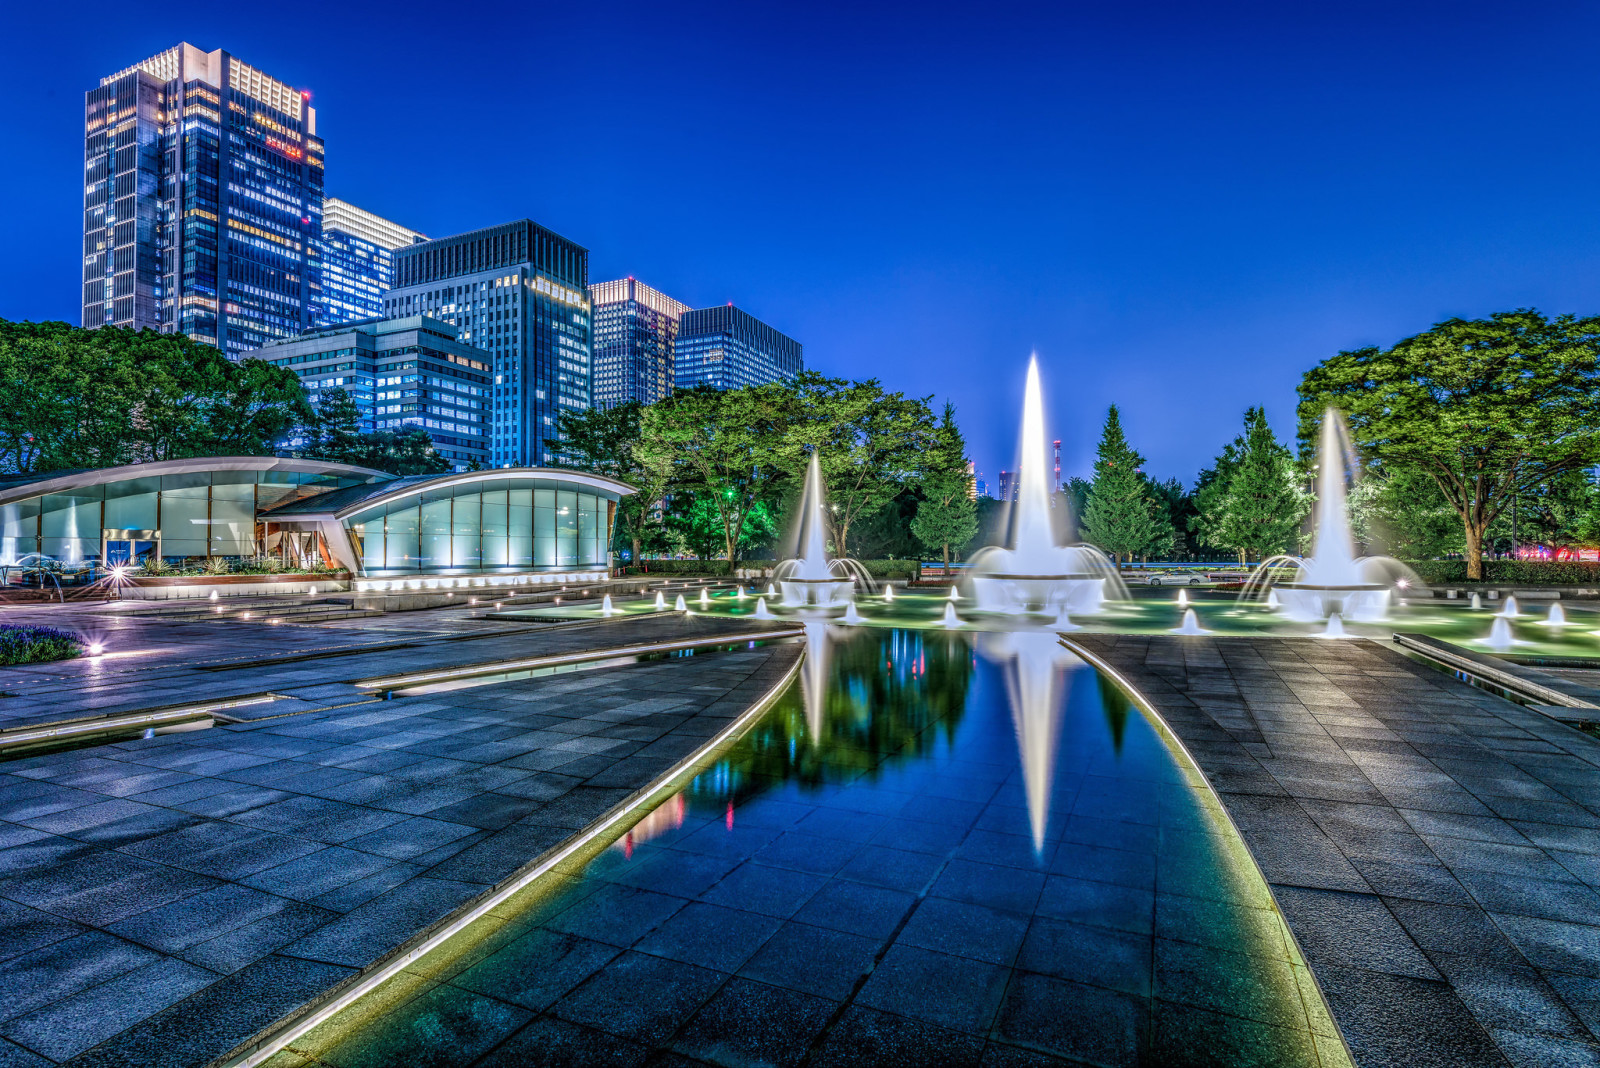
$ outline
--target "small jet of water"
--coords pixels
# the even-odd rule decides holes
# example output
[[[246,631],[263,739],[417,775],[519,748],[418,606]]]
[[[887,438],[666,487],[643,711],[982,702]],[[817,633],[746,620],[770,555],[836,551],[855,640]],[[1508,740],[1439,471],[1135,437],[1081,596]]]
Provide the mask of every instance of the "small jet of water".
[[[1511,595],[1506,597],[1501,611],[1498,615],[1508,618],[1518,618],[1521,614],[1515,596]]]
[[[1482,599],[1479,593],[1475,592],[1471,594],[1470,605],[1471,610],[1482,610]]]
[[[859,625],[863,623],[864,619],[859,613],[855,604],[852,602],[848,604],[842,620],[844,624],[853,625]]]
[[[687,610],[687,605],[682,594],[679,594],[676,598],[674,604],[674,610],[682,612]]]
[[[1184,612],[1181,625],[1170,632],[1181,635],[1202,635],[1212,633],[1199,626],[1197,616],[1193,608],[1189,608]]]
[[[947,599],[952,602],[957,602],[961,599],[957,587],[952,585]]]
[[[1491,649],[1504,650],[1511,648],[1515,643],[1509,619],[1502,615],[1497,615],[1493,621],[1490,633],[1484,641]]]
[[[1324,631],[1319,637],[1333,639],[1348,637],[1340,613],[1335,612],[1329,615]]]
[[[1078,625],[1073,623],[1066,608],[1062,607],[1059,612],[1056,620],[1054,624],[1054,629],[1058,631],[1074,631],[1082,628]]]
[[[1563,606],[1559,603],[1553,603],[1550,609],[1548,619],[1541,624],[1548,627],[1559,627],[1567,625],[1567,621]]]
[[[773,583],[769,583],[765,595],[768,597],[773,597],[778,596]]]
[[[1278,610],[1281,606],[1276,590],[1270,590],[1266,600],[1266,607],[1270,610]]]
[[[1177,596],[1177,603],[1179,607],[1188,608],[1189,602],[1186,589],[1179,588]]]
[[[702,608],[709,607],[711,603],[707,589],[702,587],[698,600],[700,605]]]
[[[610,594],[604,594],[602,601],[601,612],[602,616],[608,617],[615,614],[620,614],[621,610],[615,608]]]
[[[219,598],[218,592],[216,590],[212,590],[208,596],[208,600],[212,602],[216,602]]]
[[[760,597],[758,601],[757,605],[753,613],[753,618],[760,619],[771,619],[775,618],[768,608],[765,597]]]
[[[892,603],[895,599],[894,588],[892,585],[886,584],[884,590],[884,601]]]
[[[737,588],[737,599],[740,601],[747,599],[748,595],[743,586],[742,585]]]
[[[945,609],[942,621],[942,625],[947,628],[957,628],[964,625],[963,621],[958,617],[953,603],[947,603]]]
[[[665,610],[666,604],[663,593],[658,591],[655,598],[654,605],[654,609],[658,611]]]

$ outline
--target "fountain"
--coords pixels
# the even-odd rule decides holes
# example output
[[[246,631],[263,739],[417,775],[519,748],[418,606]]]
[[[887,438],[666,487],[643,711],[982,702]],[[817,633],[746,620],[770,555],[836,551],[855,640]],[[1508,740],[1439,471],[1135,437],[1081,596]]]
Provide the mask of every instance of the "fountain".
[[[772,619],[776,617],[768,609],[765,596],[758,599],[757,605],[753,613],[753,618],[760,619]]]
[[[965,624],[958,616],[954,604],[947,602],[942,619],[942,625],[947,628],[959,628]]]
[[[1475,611],[1482,610],[1482,600],[1479,593],[1475,592],[1471,595],[1470,604],[1470,608]]]
[[[1567,621],[1563,606],[1558,603],[1553,603],[1550,608],[1548,618],[1541,625],[1548,627],[1561,627],[1567,625]]]
[[[1519,618],[1522,614],[1519,609],[1515,596],[1511,595],[1506,598],[1503,604],[1502,609],[1497,615],[1507,618]]]
[[[1177,595],[1177,603],[1179,607],[1187,608],[1189,603],[1186,589],[1179,588]]]
[[[708,608],[711,604],[710,598],[706,588],[702,586],[698,600],[699,605],[703,608]]]
[[[1484,641],[1489,647],[1498,650],[1505,650],[1511,648],[1515,643],[1509,619],[1501,614],[1493,618],[1490,634]]]
[[[1266,607],[1270,610],[1277,610],[1281,608],[1281,602],[1275,589],[1269,591],[1266,601]]]
[[[1074,631],[1082,628],[1078,625],[1073,623],[1067,610],[1064,607],[1059,613],[1054,624],[1054,630],[1059,631]]]
[[[1041,612],[1053,615],[1064,609],[1076,613],[1097,613],[1108,594],[1120,598],[1127,593],[1104,553],[1087,545],[1058,545],[1053,528],[1046,472],[1047,458],[1042,396],[1036,355],[1029,363],[1019,444],[1018,496],[1012,508],[1010,546],[985,548],[973,556],[970,570],[974,598],[979,611],[1011,613]]]
[[[829,559],[826,549],[826,510],[818,455],[813,451],[808,468],[802,500],[799,557],[780,563],[774,572],[786,607],[837,608],[853,602],[854,587],[859,582],[870,591],[872,582],[858,561],[843,559]]]
[[[1064,648],[1050,631],[1025,630],[982,634],[976,641],[977,649],[984,658],[1000,665],[1006,675],[1008,701],[1018,746],[1029,822],[1035,849],[1042,852],[1045,843],[1061,730],[1064,692],[1070,685],[1073,672],[1087,670],[1083,662]]]
[[[736,599],[742,601],[747,599],[748,595],[742,585],[737,588]]]
[[[666,604],[663,593],[658,591],[655,598],[654,605],[654,609],[657,611],[665,610]]]
[[[884,588],[884,600],[888,603],[893,603],[895,599],[894,589],[893,585],[886,584]]]
[[[683,612],[687,610],[687,605],[682,594],[679,594],[676,598],[673,607],[675,611]]]
[[[1194,636],[1204,635],[1212,632],[1199,626],[1196,613],[1193,607],[1185,610],[1180,627],[1172,629],[1171,633],[1179,635]]]
[[[843,623],[850,625],[859,625],[864,622],[864,618],[860,615],[854,602],[850,602],[847,606],[843,617],[842,618]]]
[[[1304,621],[1322,620],[1334,615],[1355,620],[1376,621],[1387,615],[1393,576],[1412,577],[1404,565],[1388,557],[1357,557],[1347,507],[1345,438],[1339,413],[1330,407],[1324,416],[1320,443],[1316,537],[1312,555],[1302,558],[1284,555],[1271,557],[1258,566],[1239,597],[1255,597],[1264,585],[1271,584],[1273,570],[1286,564],[1298,565],[1294,582],[1272,584],[1287,617]]]
[[[615,608],[610,594],[605,594],[602,599],[601,612],[602,616],[608,617],[615,614],[620,614],[622,610]]]
[[[1344,628],[1341,615],[1337,611],[1328,617],[1325,629],[1319,637],[1330,639],[1344,638],[1348,636]]]
[[[949,591],[947,599],[952,602],[958,602],[961,600],[957,585],[952,585]]]
[[[208,596],[208,600],[215,603],[219,598],[218,591],[212,589]]]

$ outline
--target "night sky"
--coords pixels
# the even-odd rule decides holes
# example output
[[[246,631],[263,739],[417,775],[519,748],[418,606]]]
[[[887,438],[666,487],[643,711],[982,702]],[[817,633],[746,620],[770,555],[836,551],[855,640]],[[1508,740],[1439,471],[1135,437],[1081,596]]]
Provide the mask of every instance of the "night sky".
[[[1044,364],[1051,435],[1063,439],[1065,473],[1086,473],[1107,403],[1117,403],[1151,474],[1191,479],[1237,430],[1244,407],[1263,402],[1281,437],[1292,433],[1293,388],[1306,367],[1342,348],[1390,343],[1442,319],[1522,306],[1600,314],[1594,42],[1600,17],[1594,4],[857,4],[607,4],[137,5],[86,2],[9,7],[0,250],[0,317],[79,321],[82,94],[103,76],[181,41],[222,49],[313,95],[327,149],[328,192],[436,237],[527,216],[591,248],[591,280],[633,275],[696,307],[732,301],[804,343],[808,367],[954,401],[977,463],[990,481],[1011,464],[1026,357],[1036,348]]]

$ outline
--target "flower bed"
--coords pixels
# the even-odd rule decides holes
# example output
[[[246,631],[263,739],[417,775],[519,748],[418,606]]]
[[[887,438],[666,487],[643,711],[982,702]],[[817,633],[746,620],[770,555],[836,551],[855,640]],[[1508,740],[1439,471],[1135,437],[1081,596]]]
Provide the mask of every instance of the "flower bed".
[[[50,662],[77,657],[84,652],[86,643],[80,634],[52,627],[0,624],[0,666]]]

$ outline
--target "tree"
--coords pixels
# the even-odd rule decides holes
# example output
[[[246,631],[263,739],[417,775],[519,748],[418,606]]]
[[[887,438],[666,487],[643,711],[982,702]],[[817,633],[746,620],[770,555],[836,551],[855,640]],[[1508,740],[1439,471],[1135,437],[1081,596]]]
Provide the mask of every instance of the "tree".
[[[443,473],[451,469],[451,463],[437,452],[427,431],[418,426],[407,426],[397,431],[360,432],[360,410],[344,388],[336,388],[323,391],[315,419],[302,435],[303,443],[296,453],[307,458],[350,464],[388,472],[400,476]]]
[[[1462,553],[1465,545],[1461,521],[1431,477],[1416,469],[1398,468],[1382,475],[1370,473],[1351,489],[1348,501],[1353,530],[1359,542],[1402,559],[1421,560]]]
[[[1527,308],[1475,320],[1449,319],[1384,351],[1374,347],[1342,352],[1307,372],[1299,388],[1300,439],[1309,446],[1325,408],[1336,407],[1346,415],[1354,441],[1377,471],[1409,467],[1429,475],[1462,523],[1469,579],[1482,579],[1484,534],[1517,495],[1529,492],[1568,471],[1591,465],[1600,457],[1600,389],[1596,388],[1597,361],[1600,357],[1600,319],[1565,316],[1549,319]]]
[[[704,385],[679,392],[642,410],[637,458],[644,467],[670,474],[673,493],[696,492],[704,495],[715,509],[722,530],[724,551],[731,570],[737,563],[747,517],[758,505],[767,502],[788,471],[779,448],[793,416],[793,391],[786,384],[766,384],[723,392]]]
[[[932,551],[942,551],[945,569],[949,568],[952,545],[958,549],[972,539],[978,528],[976,504],[972,496],[973,478],[969,472],[963,437],[954,420],[954,405],[946,403],[932,445],[923,458],[920,483],[923,496],[911,525],[912,533]]]
[[[1299,485],[1300,476],[1293,453],[1274,438],[1262,407],[1251,407],[1244,414],[1244,432],[1226,447],[1213,468],[1215,476],[1197,495],[1199,513],[1208,541],[1234,549],[1243,559],[1267,557],[1288,550],[1310,506],[1310,497]]]
[[[564,410],[559,417],[559,427],[563,440],[562,451],[568,465],[629,484],[636,491],[619,502],[617,523],[630,542],[632,562],[638,564],[644,544],[661,522],[662,502],[673,472],[672,462],[645,463],[640,450],[643,406],[635,400],[604,408],[593,408],[577,411]]]
[[[1128,561],[1160,544],[1166,519],[1164,514],[1158,517],[1146,480],[1138,468],[1144,460],[1127,442],[1121,426],[1118,410],[1114,404],[1109,409],[1085,509],[1080,522],[1086,538],[1098,547],[1115,555],[1119,562]]]
[[[812,453],[818,454],[836,554],[847,555],[851,525],[861,518],[878,512],[919,476],[925,456],[935,443],[934,422],[927,398],[909,398],[901,393],[885,391],[876,379],[853,382],[803,371],[787,388],[791,391],[787,424],[781,454],[793,480],[802,481]]]

